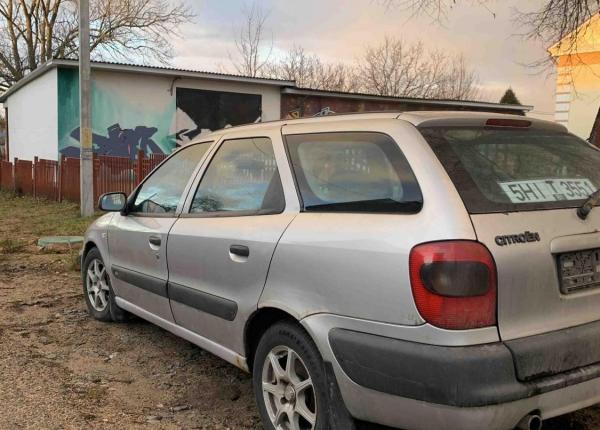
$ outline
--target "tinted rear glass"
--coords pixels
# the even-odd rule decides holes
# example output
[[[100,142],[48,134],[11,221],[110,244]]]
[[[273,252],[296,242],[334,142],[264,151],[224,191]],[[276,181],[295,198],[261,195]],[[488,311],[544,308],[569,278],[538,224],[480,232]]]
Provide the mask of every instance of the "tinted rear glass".
[[[473,127],[431,127],[420,130],[438,157],[457,188],[470,213],[503,212],[577,207],[600,186],[600,151],[575,136],[568,133],[539,129],[508,129]]]
[[[421,192],[414,175],[406,159],[398,146],[389,136],[378,133],[356,132],[346,133],[321,133],[287,136],[286,143],[305,211],[392,213],[414,213],[420,211],[423,203]]]

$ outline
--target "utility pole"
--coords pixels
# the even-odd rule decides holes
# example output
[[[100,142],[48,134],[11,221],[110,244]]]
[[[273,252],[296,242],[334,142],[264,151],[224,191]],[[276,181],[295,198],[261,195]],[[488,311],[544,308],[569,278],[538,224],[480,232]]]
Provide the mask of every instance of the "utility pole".
[[[90,54],[89,0],[79,0],[79,86],[80,108],[80,205],[82,216],[92,216],[94,211],[93,192],[93,157],[92,140],[91,117],[91,77]]]

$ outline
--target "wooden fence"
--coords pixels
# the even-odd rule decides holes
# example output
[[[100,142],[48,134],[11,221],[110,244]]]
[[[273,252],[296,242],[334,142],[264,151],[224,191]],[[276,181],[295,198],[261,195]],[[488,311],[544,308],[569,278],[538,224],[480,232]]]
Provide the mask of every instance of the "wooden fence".
[[[62,157],[60,161],[40,159],[36,156],[33,161],[14,159],[14,162],[0,161],[0,189],[20,195],[31,195],[37,198],[41,198],[57,201],[67,200],[79,203],[80,195],[80,158],[68,158]],[[93,166],[94,201],[98,200],[99,196],[106,192],[119,191],[130,194],[145,176],[161,162],[165,159],[166,155],[160,154],[144,155],[143,151],[139,151],[135,160],[124,157],[118,157],[99,155],[94,155]]]
[[[1,160],[0,163],[0,189],[10,190],[10,189],[14,190],[14,185],[13,164],[10,162]]]

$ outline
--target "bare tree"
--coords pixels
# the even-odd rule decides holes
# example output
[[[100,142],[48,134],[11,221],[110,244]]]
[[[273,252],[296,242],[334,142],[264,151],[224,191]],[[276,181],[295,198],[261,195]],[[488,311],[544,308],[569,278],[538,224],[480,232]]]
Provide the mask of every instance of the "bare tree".
[[[261,74],[266,77],[295,81],[297,86],[305,88],[340,91],[351,91],[356,89],[356,83],[353,77],[353,68],[347,64],[341,63],[327,63],[322,61],[317,55],[308,53],[300,46],[294,46],[279,60],[267,62]]]
[[[230,56],[230,59],[236,71],[240,74],[246,76],[256,77],[260,75],[262,70],[270,59],[273,47],[273,38],[271,37],[270,47],[265,38],[266,24],[268,17],[268,13],[264,12],[258,2],[255,0],[250,5],[246,5],[242,8],[243,22],[238,31],[235,40],[236,51],[236,56]]]
[[[410,11],[415,15],[425,15],[437,20],[442,20],[447,17],[452,8],[461,3],[475,5],[480,5],[484,7],[494,15],[495,15],[493,11],[489,9],[488,4],[492,0],[374,0],[379,4],[387,8],[399,8]]]
[[[534,12],[527,12],[516,11],[515,16],[516,21],[524,27],[526,36],[542,41],[549,46],[562,41],[568,45],[563,47],[563,51],[576,52],[576,45],[580,32],[586,30],[585,23],[596,14],[600,13],[600,0],[544,0],[540,9]],[[375,0],[380,4],[386,7],[397,7],[409,10],[415,14],[424,14],[437,19],[444,19],[450,10],[458,4],[480,5],[495,15],[490,8],[491,0]]]
[[[48,60],[55,58],[76,58],[78,50],[78,21],[76,0],[0,0],[0,31],[3,36],[0,41],[0,89],[5,89]],[[194,16],[181,1],[157,0],[96,0],[91,3],[90,17],[91,47],[94,59],[127,59],[133,55],[143,62],[153,59],[165,63],[172,55],[172,46],[169,39],[177,30],[179,25],[190,20]]]
[[[442,59],[443,73],[438,86],[434,92],[436,98],[458,100],[478,100],[482,98],[479,86],[479,81],[477,73],[469,67],[463,53],[456,57]]]
[[[600,0],[547,0],[540,10],[530,13],[517,12],[517,18],[518,22],[528,29],[527,37],[540,40],[549,45],[561,42],[560,51],[574,53],[577,51],[577,44],[580,34],[587,31],[587,24],[593,16],[600,13]]]
[[[363,58],[356,63],[357,76],[363,91],[380,95],[412,97],[455,99],[475,99],[479,97],[477,85],[477,77],[475,72],[468,68],[463,55],[453,58],[440,51],[427,51],[422,43],[408,44],[399,39],[387,37],[381,44],[367,47]]]

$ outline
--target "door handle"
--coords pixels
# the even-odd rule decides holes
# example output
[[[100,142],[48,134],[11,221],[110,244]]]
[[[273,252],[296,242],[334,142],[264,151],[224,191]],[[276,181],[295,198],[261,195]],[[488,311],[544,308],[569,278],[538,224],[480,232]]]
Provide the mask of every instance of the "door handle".
[[[159,247],[161,246],[161,238],[160,236],[152,235],[149,238],[149,244],[154,246]]]
[[[248,257],[249,255],[249,249],[247,246],[241,245],[231,245],[230,248],[230,253],[241,257]]]

